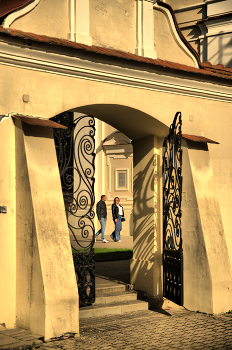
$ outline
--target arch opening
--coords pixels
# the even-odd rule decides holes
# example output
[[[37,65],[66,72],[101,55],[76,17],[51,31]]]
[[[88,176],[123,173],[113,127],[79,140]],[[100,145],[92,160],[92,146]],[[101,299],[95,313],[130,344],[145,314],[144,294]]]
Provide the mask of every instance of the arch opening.
[[[168,126],[163,123],[159,120],[158,116],[153,117],[149,114],[145,113],[140,110],[123,105],[117,104],[91,104],[70,109],[70,111],[90,115],[110,125],[124,134],[134,141],[140,139],[154,135],[158,137],[165,137],[168,132]]]
[[[114,224],[111,218],[111,205],[114,197],[119,196],[124,209],[126,218],[126,226],[124,223],[122,234],[122,241],[124,236],[133,236],[132,245],[134,257],[131,267],[131,275],[135,284],[142,290],[139,284],[141,280],[141,261],[145,262],[149,287],[145,287],[152,296],[162,294],[161,271],[157,270],[156,283],[152,283],[149,276],[155,263],[158,267],[161,256],[161,234],[160,197],[161,159],[162,140],[168,133],[168,127],[157,119],[137,109],[117,104],[91,104],[70,109],[67,113],[74,113],[73,120],[83,115],[94,117],[96,121],[96,145],[95,150],[97,154],[95,162],[95,205],[100,200],[101,194],[106,194],[108,199],[107,208],[108,215],[107,230],[108,240],[110,234],[114,229]],[[119,137],[120,142],[110,142],[106,145],[102,142],[108,136],[113,137],[114,129],[133,141],[135,151],[134,155],[132,144],[127,142],[121,143],[122,137]],[[95,216],[95,232],[99,231],[99,222]],[[102,243],[99,235],[97,243]],[[71,203],[66,203],[67,208]],[[120,186],[117,177],[121,181]]]

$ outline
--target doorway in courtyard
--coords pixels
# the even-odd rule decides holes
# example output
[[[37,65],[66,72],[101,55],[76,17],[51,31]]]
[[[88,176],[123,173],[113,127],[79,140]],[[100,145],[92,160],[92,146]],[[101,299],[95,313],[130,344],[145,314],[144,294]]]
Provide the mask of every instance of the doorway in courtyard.
[[[95,154],[96,150],[95,143],[95,117],[83,114],[77,116],[72,112],[64,112],[50,119],[67,127],[67,129],[54,129],[54,137],[66,212],[73,252],[74,264],[79,293],[80,307],[95,303],[95,269],[94,236],[95,232],[94,221],[95,212],[94,205],[99,198],[95,198]],[[181,176],[182,161],[181,140],[181,113],[177,113],[166,137],[163,144],[163,159],[162,163],[163,185],[163,295],[168,299],[183,306],[183,257],[181,223],[182,174]],[[121,172],[125,174],[125,169]]]

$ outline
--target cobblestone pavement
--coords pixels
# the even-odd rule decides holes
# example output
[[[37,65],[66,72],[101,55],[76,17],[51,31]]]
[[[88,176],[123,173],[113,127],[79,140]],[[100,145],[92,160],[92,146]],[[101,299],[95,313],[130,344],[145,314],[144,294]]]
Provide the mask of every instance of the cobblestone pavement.
[[[145,350],[194,349],[198,350],[205,349],[232,349],[232,317],[228,316],[214,316],[198,313],[190,312],[183,309],[164,311],[145,311],[113,316],[107,316],[100,318],[93,318],[80,320],[80,337],[67,340],[56,341],[41,345],[39,349],[50,350],[60,349],[67,350],[81,349],[106,350],[120,349],[131,350]]]

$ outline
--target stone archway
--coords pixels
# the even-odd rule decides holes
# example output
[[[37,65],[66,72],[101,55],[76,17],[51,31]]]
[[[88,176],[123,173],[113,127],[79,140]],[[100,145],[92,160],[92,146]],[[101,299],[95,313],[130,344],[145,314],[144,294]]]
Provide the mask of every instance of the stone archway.
[[[64,150],[60,150],[61,144],[57,142],[59,165],[66,201],[68,197],[80,206],[80,215],[78,215],[72,205],[67,202],[66,207],[70,232],[78,246],[78,238],[80,242],[80,248],[86,247],[87,257],[90,253],[93,221],[89,216],[93,212],[92,207],[93,185],[91,176],[94,172],[91,154],[86,154],[91,162],[86,164],[89,170],[90,178],[86,178],[84,172],[85,166],[79,158],[84,150],[80,149],[79,139],[75,135],[82,132],[81,140],[87,141],[93,153],[93,117],[101,119],[127,133],[127,123],[123,123],[126,117],[143,119],[144,130],[140,123],[131,128],[130,135],[134,134],[133,147],[134,169],[133,200],[134,204],[133,219],[134,254],[131,263],[131,281],[135,288],[143,291],[153,297],[162,297],[162,279],[161,275],[162,249],[162,226],[161,221],[162,191],[161,187],[162,177],[162,137],[151,136],[135,139],[140,136],[145,136],[147,124],[152,123],[151,117],[146,115],[140,111],[120,105],[109,105],[99,104],[94,106],[85,106],[75,109],[84,113],[76,113],[75,118],[72,112],[63,113],[51,119],[66,126],[70,124],[67,139],[64,143]],[[77,262],[76,271],[79,277],[79,288],[81,292],[81,305],[94,302],[93,283],[85,283],[85,276],[81,277]],[[73,165],[73,175],[67,173],[67,177],[73,177],[73,194],[68,194],[69,184],[64,182],[64,176]],[[69,157],[66,150],[73,148],[73,159],[75,159],[75,165],[65,164],[65,159]],[[75,175],[79,179],[88,183],[88,188],[75,187]],[[87,205],[81,211],[81,194],[84,190],[88,196]],[[169,130],[166,126],[155,120],[157,134],[162,130]],[[56,138],[65,139],[66,130],[55,132]],[[103,171],[101,168],[99,173],[95,173],[95,183],[97,187]],[[79,234],[75,235],[74,231],[84,231],[86,226],[86,239]],[[81,291],[83,283],[83,291],[87,288],[91,290],[90,294]],[[80,226],[78,220],[82,216],[82,225]],[[91,266],[85,271],[89,269],[91,276],[92,272]],[[86,116],[91,113],[91,117]],[[88,261],[89,257],[84,259]]]
[[[30,125],[21,120],[9,117],[1,121],[2,132],[11,136],[7,141],[3,138],[4,150],[9,152],[13,145],[15,150],[16,164],[15,172],[16,186],[10,189],[12,196],[16,198],[15,209],[11,217],[15,217],[17,222],[8,222],[11,228],[11,240],[18,240],[14,250],[17,254],[17,269],[15,274],[13,264],[8,266],[10,273],[15,275],[18,280],[15,293],[17,293],[15,314],[8,315],[9,320],[14,320],[14,315],[18,316],[16,326],[25,327],[44,335],[46,339],[71,329],[78,332],[78,297],[69,242],[65,213],[62,207],[63,198],[60,183],[55,151],[51,129],[39,126]],[[154,186],[152,182],[157,175],[158,163],[154,166],[154,158],[157,162],[160,147],[158,137],[147,133],[155,128],[158,133],[167,129],[165,125],[141,111],[120,105],[108,105],[101,104],[95,105],[78,107],[74,109],[87,113],[91,110],[93,115],[116,126],[121,122],[121,129],[126,133],[133,118],[140,121],[132,128],[134,136],[134,158],[135,162],[134,173],[137,179],[135,183],[136,229],[136,236],[134,242],[134,262],[132,268],[133,283],[139,285],[141,281],[141,263],[147,265],[157,248],[159,232],[157,224],[159,212],[157,198],[160,192],[160,186],[157,181]],[[143,277],[142,285],[145,291],[152,295],[162,294],[160,265],[156,270],[159,276],[159,289],[154,284],[154,278],[147,272],[146,282]],[[154,264],[161,263],[160,257],[156,262],[152,261],[151,266],[145,268],[151,271]],[[33,310],[37,310],[38,305],[40,305],[40,311],[37,316],[32,318]],[[24,238],[24,228],[26,224],[28,232],[26,240]],[[59,321],[58,313],[63,314],[64,326],[63,321]],[[25,249],[28,253],[25,261],[24,253]],[[21,209],[21,201],[26,203]],[[143,227],[145,221],[149,229]],[[143,120],[144,128],[139,127]],[[144,164],[146,164],[146,175],[144,171]],[[4,192],[9,195],[9,188]],[[131,120],[125,123],[126,117]],[[108,114],[111,109],[114,113]],[[69,284],[64,283],[64,278]],[[149,240],[149,251],[147,244]],[[59,303],[59,308],[55,307]],[[119,116],[116,120],[115,116]]]
[[[160,172],[159,153],[161,146],[159,138],[164,137],[176,111],[181,110],[186,131],[190,134],[210,133],[211,137],[216,140],[220,135],[221,143],[220,148],[208,150],[203,147],[186,152],[189,166],[186,172],[191,182],[186,203],[191,201],[195,215],[192,228],[188,228],[188,222],[185,223],[189,234],[189,251],[191,252],[191,240],[194,232],[198,233],[202,242],[200,250],[196,241],[193,257],[197,262],[203,259],[206,273],[201,273],[199,278],[199,264],[194,271],[194,278],[189,273],[188,304],[191,309],[212,312],[228,308],[230,298],[231,282],[230,270],[232,251],[227,245],[232,242],[229,235],[230,219],[227,209],[231,205],[224,205],[221,193],[218,200],[216,191],[212,196],[210,189],[214,187],[214,178],[219,187],[227,178],[218,172],[217,161],[224,155],[222,164],[231,167],[231,161],[227,146],[230,141],[230,135],[225,132],[222,125],[231,125],[231,91],[223,76],[212,76],[202,68],[188,68],[167,63],[140,61],[134,55],[132,61],[124,58],[123,54],[119,57],[107,56],[92,52],[85,53],[70,46],[64,49],[56,42],[57,46],[43,42],[37,42],[31,35],[26,41],[22,35],[8,37],[8,32],[3,32],[1,64],[0,100],[2,120],[0,124],[3,169],[0,176],[2,205],[8,206],[8,213],[1,222],[1,230],[7,233],[1,236],[1,245],[5,253],[0,255],[0,263],[4,266],[2,279],[6,281],[7,288],[3,292],[0,302],[7,325],[14,327],[17,316],[17,325],[29,328],[46,336],[48,338],[63,331],[71,329],[78,317],[78,309],[74,307],[78,297],[72,290],[76,281],[72,276],[64,288],[65,270],[61,276],[51,272],[51,266],[61,267],[65,260],[69,269],[68,276],[73,275],[71,253],[68,240],[63,236],[68,236],[60,186],[53,141],[51,132],[25,125],[19,121],[13,122],[10,112],[48,119],[64,111],[69,110],[90,114],[113,125],[134,140],[135,160],[134,174],[138,174],[137,181],[138,185],[142,182],[150,185],[144,187],[140,186],[135,207],[141,218],[145,216],[147,208],[154,208],[149,213],[150,221],[141,222],[137,219],[139,233],[145,223],[152,226],[161,212],[153,210],[160,204],[154,202],[154,189],[151,185]],[[134,271],[144,277],[144,284],[149,290],[149,294],[154,295],[154,291],[160,290],[160,286],[146,282],[151,280],[147,270],[152,273],[152,266],[139,261],[149,259],[150,240],[142,242],[142,249],[138,241],[138,261]],[[56,247],[66,245],[66,253],[58,260],[55,249],[51,252],[54,242],[54,231],[56,231]],[[57,310],[56,305],[69,285],[70,293]],[[30,252],[32,240],[35,254],[19,255],[26,244]],[[31,265],[36,263],[39,278],[31,274]],[[32,317],[39,304],[40,308],[40,321]],[[34,241],[23,232],[26,226],[26,232],[34,232]],[[36,285],[44,296],[31,292]],[[213,236],[213,243],[204,240],[206,235]],[[219,270],[216,262],[219,256],[223,256]],[[204,302],[205,290],[209,301],[206,308]],[[61,312],[65,315],[62,323],[57,314]],[[193,291],[201,297],[192,300]],[[44,220],[44,217],[55,217],[54,221]],[[75,309],[75,318],[67,311]],[[156,193],[160,193],[160,185],[158,181]],[[22,305],[34,306],[24,310]],[[52,301],[56,289],[57,299]],[[59,222],[58,228],[54,229],[55,222]],[[223,115],[224,123],[217,117]],[[230,203],[231,196],[227,196],[227,203]],[[193,268],[190,260],[187,268]],[[29,299],[33,295],[34,305]],[[217,291],[218,285],[223,296]],[[53,319],[59,320],[54,326]],[[21,207],[21,201],[27,204]],[[51,177],[44,177],[45,172]]]

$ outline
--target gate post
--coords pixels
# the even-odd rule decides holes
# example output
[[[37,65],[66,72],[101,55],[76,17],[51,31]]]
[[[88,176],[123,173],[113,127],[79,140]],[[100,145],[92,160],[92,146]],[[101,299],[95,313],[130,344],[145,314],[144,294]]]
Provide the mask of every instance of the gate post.
[[[160,217],[160,199],[161,195],[160,188],[160,179],[162,175],[162,171],[159,166],[160,150],[159,139],[155,136],[150,136],[143,139],[133,141],[134,172],[133,197],[133,256],[130,267],[131,275],[131,282],[136,290],[146,292],[147,296],[153,297],[162,296],[162,249]]]
[[[0,123],[0,136],[1,161],[0,184],[0,206],[7,206],[7,213],[0,213],[0,279],[2,286],[0,289],[0,323],[5,323],[7,328],[12,328],[15,326],[16,318],[16,199],[15,148],[15,127],[12,118],[4,118]]]

